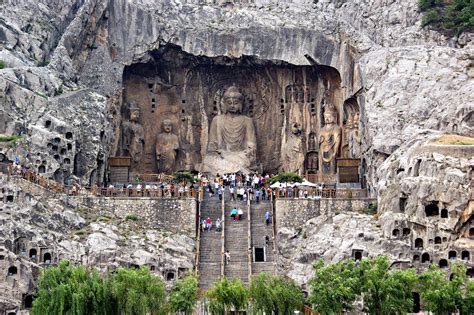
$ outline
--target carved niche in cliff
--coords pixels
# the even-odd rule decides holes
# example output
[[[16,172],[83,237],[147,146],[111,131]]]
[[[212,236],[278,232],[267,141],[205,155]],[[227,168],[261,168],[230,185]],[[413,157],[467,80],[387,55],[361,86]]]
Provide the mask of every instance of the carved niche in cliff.
[[[216,136],[225,134],[224,128],[238,132],[254,127],[255,141],[245,132],[245,142],[252,145],[234,151],[245,152],[246,163],[241,168],[253,171],[274,173],[283,170],[303,172],[319,172],[321,168],[318,161],[320,149],[319,138],[325,127],[322,104],[331,104],[334,108],[334,121],[337,128],[342,128],[343,110],[340,75],[336,69],[325,66],[297,66],[245,56],[240,58],[216,57],[211,58],[186,54],[176,47],[166,46],[150,54],[150,62],[133,64],[125,68],[122,117],[127,121],[127,104],[135,103],[140,110],[139,123],[144,129],[143,153],[139,163],[132,167],[132,171],[140,173],[154,173],[163,170],[156,162],[161,147],[165,147],[168,141],[157,140],[163,121],[168,120],[173,127],[173,152],[174,161],[167,172],[185,169],[198,170],[207,164],[206,158],[211,150],[219,155],[223,149],[214,145]],[[227,113],[226,90],[234,85],[238,110],[237,126],[231,126],[233,122],[224,122],[225,127],[220,123]],[[215,167],[211,172],[230,171],[224,167]],[[333,148],[339,158],[340,150],[337,144]],[[125,153],[122,143],[117,152]],[[226,136],[229,143],[239,140],[235,139]]]

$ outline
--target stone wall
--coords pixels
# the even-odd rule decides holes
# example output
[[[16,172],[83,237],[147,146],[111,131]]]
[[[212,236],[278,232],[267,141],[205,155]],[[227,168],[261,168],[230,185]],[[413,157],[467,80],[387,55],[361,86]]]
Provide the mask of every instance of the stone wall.
[[[337,214],[343,211],[357,211],[367,209],[370,204],[376,203],[375,199],[366,198],[356,199],[329,198],[319,199],[298,199],[276,199],[275,211],[276,227],[278,232],[281,228],[297,228],[302,226],[309,220],[322,214]]]
[[[174,233],[183,234],[192,238],[195,236],[196,210],[197,205],[195,199],[191,198],[182,199],[172,198],[159,199],[145,198],[119,198],[97,197],[75,197],[78,203],[98,211],[102,215],[108,215],[112,214],[120,218],[124,219],[128,216],[137,215],[140,221],[147,225],[147,227],[155,229],[162,229]]]

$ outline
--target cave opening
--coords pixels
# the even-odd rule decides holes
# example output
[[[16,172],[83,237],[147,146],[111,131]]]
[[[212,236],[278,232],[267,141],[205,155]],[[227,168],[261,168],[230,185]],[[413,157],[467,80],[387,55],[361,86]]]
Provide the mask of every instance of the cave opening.
[[[471,260],[470,259],[470,255],[469,251],[462,251],[461,258],[462,256],[462,260],[467,261]]]
[[[16,275],[18,271],[16,266],[11,266],[8,268],[8,272],[7,275],[10,276]]]
[[[424,263],[430,262],[430,255],[427,253],[423,253],[425,254],[422,254],[421,262]]]
[[[448,261],[445,259],[441,259],[439,262],[439,267],[442,268],[447,268],[448,266]]]
[[[174,45],[166,45],[148,53],[151,57],[147,63],[136,63],[125,67],[123,74],[123,95],[121,113],[123,127],[133,120],[138,122],[143,133],[139,140],[142,145],[138,149],[130,146],[133,131],[124,127],[117,136],[118,140],[115,156],[132,156],[130,170],[131,174],[159,174],[162,170],[156,158],[156,136],[163,132],[163,122],[168,119],[172,124],[171,133],[177,136],[179,147],[173,155],[172,167],[165,170],[167,174],[177,170],[197,170],[201,164],[207,151],[208,137],[202,135],[209,129],[213,119],[224,112],[222,104],[224,90],[234,84],[243,96],[242,115],[251,118],[254,125],[256,138],[256,168],[258,172],[276,173],[285,159],[285,149],[275,151],[275,147],[285,148],[293,132],[293,123],[299,123],[301,142],[300,170],[305,174],[323,174],[318,159],[317,147],[311,151],[311,134],[318,135],[325,124],[323,117],[329,103],[335,107],[335,122],[340,128],[342,138],[337,156],[359,161],[352,161],[350,174],[340,174],[351,182],[360,181],[360,149],[345,144],[344,129],[358,130],[361,110],[355,96],[344,102],[339,71],[333,67],[321,65],[295,65],[276,60],[262,60],[250,55],[234,58],[223,56],[211,57],[190,55]],[[134,118],[134,111],[139,111],[138,118]],[[352,121],[350,128],[346,125],[348,121]]]
[[[437,204],[437,202],[433,202],[425,206],[425,211],[426,217],[439,216],[439,208]]]
[[[423,240],[421,238],[417,238],[416,240],[415,238],[415,248],[420,249],[424,248],[423,247]]]
[[[457,252],[453,250],[451,251],[449,251],[448,254],[448,259],[452,260],[457,258]]]

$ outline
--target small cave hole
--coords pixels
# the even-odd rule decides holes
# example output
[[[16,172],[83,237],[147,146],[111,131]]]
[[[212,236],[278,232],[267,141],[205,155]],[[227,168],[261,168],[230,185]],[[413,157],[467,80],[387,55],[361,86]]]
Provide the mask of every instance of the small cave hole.
[[[419,313],[421,310],[421,303],[420,294],[417,292],[412,292],[413,302],[413,307],[412,312],[415,313]]]
[[[175,277],[175,273],[173,272],[167,272],[166,275],[166,281],[173,281]]]
[[[439,208],[437,204],[435,203],[431,203],[425,206],[425,211],[426,217],[437,216],[439,215]]]
[[[72,150],[72,145],[73,144],[69,143],[67,145],[67,150]]]
[[[46,120],[45,123],[45,128],[50,128],[51,126],[51,121],[50,120]]]
[[[424,253],[423,255],[422,253],[421,262],[423,263],[430,262],[430,255],[428,253]]]
[[[187,101],[183,99],[182,102],[182,104],[185,104],[186,102]]]
[[[10,203],[12,203],[14,200],[14,196],[12,195],[7,195],[6,197],[6,201]]]
[[[8,276],[12,276],[17,274],[18,271],[16,266],[10,266],[8,269]]]
[[[443,237],[442,240],[443,242],[447,242],[447,237]]]
[[[448,266],[448,261],[445,259],[441,259],[439,262],[439,267],[442,268],[447,268]]]
[[[56,145],[54,145],[50,148],[55,152],[59,151],[58,150],[58,146]]]
[[[448,218],[448,210],[446,209],[442,209],[441,212],[441,218]]]
[[[53,139],[53,143],[58,144],[62,141],[61,140],[59,137],[57,137]]]
[[[420,260],[420,256],[415,254],[413,257],[413,262],[419,262]]]
[[[64,164],[70,165],[71,164],[71,160],[68,158],[66,158],[63,160]]]
[[[399,200],[399,208],[401,213],[404,213],[406,208],[407,200],[409,198],[405,197],[400,197]]]
[[[63,147],[60,151],[61,156],[62,155],[65,155],[67,152],[68,151],[64,148]]]
[[[47,252],[47,254],[46,252],[43,256],[43,262],[46,264],[51,264],[51,254]]]
[[[398,168],[397,171],[397,175],[405,171],[405,169],[403,168]]]
[[[474,227],[471,227],[469,230],[469,236],[470,238],[474,238]]]
[[[4,255],[0,255],[0,261],[4,260],[5,258],[5,256]]]
[[[37,250],[35,248],[31,248],[29,252],[29,258],[34,259],[36,259],[37,254]]]
[[[28,309],[32,308],[33,302],[33,296],[31,295],[26,295],[24,298],[24,306],[27,310]]]
[[[392,236],[397,237],[399,236],[400,232],[398,229],[394,229],[392,232]]]
[[[156,266],[152,265],[150,267],[150,271],[155,271],[156,270]]]
[[[69,140],[73,139],[73,133],[71,132],[66,132],[65,137],[67,137],[65,138]]]
[[[451,251],[449,251],[448,254],[448,259],[452,260],[457,258],[457,252],[453,250]]]
[[[411,228],[403,228],[403,236],[407,236],[410,235],[411,230],[409,229]]]
[[[357,261],[361,261],[362,259],[362,251],[360,250],[354,250],[353,252],[353,256],[356,262]]]
[[[46,168],[45,165],[40,165],[38,168],[38,173],[42,174],[46,172]]]
[[[60,155],[58,154],[56,154],[52,157],[57,161],[61,160],[60,159]]]
[[[466,275],[470,278],[474,278],[474,268],[468,268],[466,271]]]
[[[442,242],[441,241],[441,237],[438,236],[434,238],[434,244],[441,244]]]
[[[263,262],[265,261],[265,257],[264,248],[259,247],[255,247],[254,250],[254,256],[255,254],[254,261],[257,262]]]
[[[148,86],[149,89],[153,89],[153,83],[149,83]]]
[[[137,264],[135,264],[131,263],[129,267],[129,268],[136,269],[140,269],[140,266]]]
[[[462,251],[461,257],[463,259],[461,260],[468,261],[470,260],[470,252],[468,251]]]
[[[423,248],[423,240],[421,238],[417,238],[416,240],[415,238],[415,248],[419,249]]]

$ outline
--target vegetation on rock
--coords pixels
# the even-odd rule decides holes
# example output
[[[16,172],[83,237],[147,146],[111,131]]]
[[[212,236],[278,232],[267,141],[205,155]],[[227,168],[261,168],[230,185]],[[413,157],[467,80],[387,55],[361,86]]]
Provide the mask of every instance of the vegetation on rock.
[[[423,12],[422,25],[423,26],[431,25],[436,29],[447,32],[450,34],[459,35],[465,31],[472,31],[474,27],[474,1],[470,0],[454,0],[450,1],[444,0],[418,0],[419,9]]]

